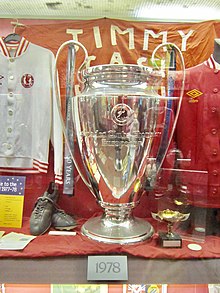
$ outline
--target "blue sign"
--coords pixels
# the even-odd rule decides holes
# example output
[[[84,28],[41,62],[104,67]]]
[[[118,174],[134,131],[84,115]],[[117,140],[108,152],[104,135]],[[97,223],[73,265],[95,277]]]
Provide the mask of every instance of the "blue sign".
[[[22,176],[0,176],[0,194],[5,195],[19,195],[24,196],[25,185],[25,181],[26,177]]]

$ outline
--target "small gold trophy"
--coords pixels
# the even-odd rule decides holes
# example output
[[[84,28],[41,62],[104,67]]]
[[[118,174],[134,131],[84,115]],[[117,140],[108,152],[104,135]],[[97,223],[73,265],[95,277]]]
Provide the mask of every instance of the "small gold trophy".
[[[179,234],[172,232],[173,225],[178,222],[187,220],[189,218],[190,214],[191,213],[184,214],[177,211],[175,211],[168,209],[164,209],[166,210],[160,211],[157,213],[151,213],[153,218],[159,221],[166,222],[167,224],[167,232],[159,232],[159,240],[162,247],[169,248],[181,248],[182,246],[182,240]]]

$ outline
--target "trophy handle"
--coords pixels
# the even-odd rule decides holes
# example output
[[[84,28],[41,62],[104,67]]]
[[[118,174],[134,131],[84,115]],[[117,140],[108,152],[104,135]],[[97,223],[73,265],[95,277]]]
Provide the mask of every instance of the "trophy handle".
[[[181,221],[185,221],[189,218],[190,214],[191,213],[186,213],[188,214],[184,214],[182,219],[181,220]]]
[[[167,153],[172,140],[173,136],[176,126],[180,111],[183,97],[185,84],[185,75],[186,77],[185,68],[185,64],[184,60],[183,55],[179,47],[172,43],[167,42],[159,45],[155,48],[152,54],[151,61],[152,59],[152,63],[158,70],[160,69],[156,62],[155,61],[155,56],[157,51],[162,47],[170,48],[174,48],[178,53],[181,61],[182,72],[183,72],[182,76],[182,80],[180,94],[178,106],[175,113],[176,113],[172,128],[167,145],[166,149],[162,158],[158,163],[157,168],[157,170],[160,170]]]
[[[71,45],[75,47],[76,46],[80,47],[84,52],[85,55],[84,60],[80,66],[77,72],[77,77],[80,82],[83,83],[83,80],[82,80],[80,75],[83,68],[84,67],[85,67],[88,61],[88,53],[86,49],[80,42],[74,40],[70,40],[61,44],[61,45],[58,49],[55,59],[55,70],[57,74],[57,64],[59,56],[63,50],[66,46],[71,46]]]
[[[159,214],[151,212],[152,218],[156,220],[161,221],[161,218],[157,215]]]
[[[65,124],[62,115],[62,111],[61,107],[60,96],[58,88],[58,70],[57,66],[59,57],[61,53],[66,46],[77,46],[81,48],[84,52],[85,55],[84,60],[80,66],[77,72],[77,77],[80,82],[83,83],[83,81],[81,78],[80,73],[81,75],[81,70],[86,66],[88,59],[88,53],[86,49],[80,42],[72,40],[71,40],[64,42],[58,49],[55,59],[55,79],[54,77],[55,82],[55,86],[56,96],[57,106],[64,135],[66,143],[68,149],[73,162],[75,166],[77,171],[85,184],[89,189],[92,194],[94,195],[91,184],[88,181],[84,176],[81,171],[79,166],[75,159],[71,150],[70,144],[67,133],[65,128]]]

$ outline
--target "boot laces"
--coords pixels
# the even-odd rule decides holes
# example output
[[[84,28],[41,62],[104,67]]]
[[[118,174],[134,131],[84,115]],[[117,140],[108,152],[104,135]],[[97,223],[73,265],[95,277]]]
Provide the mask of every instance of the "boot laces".
[[[45,209],[45,205],[46,205],[48,201],[52,203],[53,205],[54,203],[50,198],[45,196],[46,197],[39,197],[37,200],[34,212],[34,215],[35,219],[40,218],[41,218]]]

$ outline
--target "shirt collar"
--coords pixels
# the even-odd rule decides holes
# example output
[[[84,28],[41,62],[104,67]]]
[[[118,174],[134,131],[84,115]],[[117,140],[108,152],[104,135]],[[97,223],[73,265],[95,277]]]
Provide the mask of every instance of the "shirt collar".
[[[212,53],[208,60],[204,61],[204,64],[210,68],[213,69],[218,69],[219,71],[220,67],[220,64],[214,60]]]
[[[28,47],[29,43],[28,39],[27,41],[23,36],[19,42],[15,42],[7,44],[4,42],[4,38],[0,37],[0,50],[4,56],[10,57],[17,57],[21,55],[25,52]],[[10,54],[10,48],[15,48],[15,54],[12,56]]]

